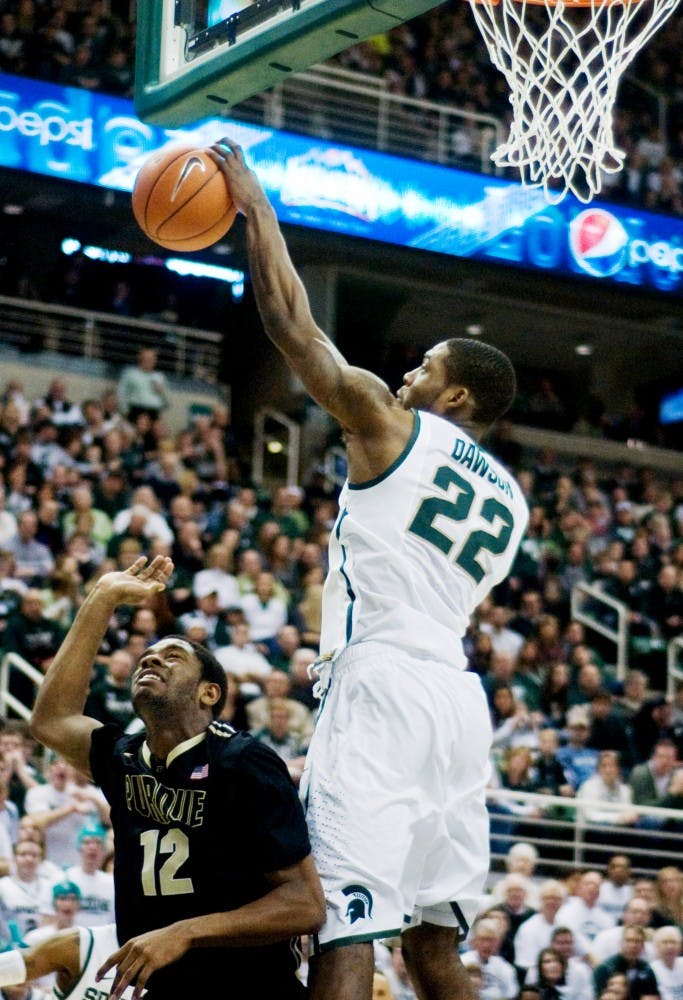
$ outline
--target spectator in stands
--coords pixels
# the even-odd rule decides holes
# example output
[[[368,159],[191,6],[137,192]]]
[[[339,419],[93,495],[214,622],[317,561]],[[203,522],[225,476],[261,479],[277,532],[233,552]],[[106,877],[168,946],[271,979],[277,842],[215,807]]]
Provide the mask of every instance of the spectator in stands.
[[[140,518],[143,524],[142,533],[145,539],[158,538],[167,543],[173,543],[174,536],[172,531],[159,509],[160,505],[152,489],[148,486],[139,486],[134,492],[131,499],[131,506],[120,511],[115,517],[113,523],[113,528],[115,535],[120,535],[125,532],[130,533],[132,520]]]
[[[637,819],[637,813],[630,808],[632,798],[631,789],[620,779],[619,761],[618,754],[611,750],[605,750],[600,753],[597,773],[582,783],[577,790],[577,801],[592,803],[601,803],[601,805],[584,805],[578,811],[577,821],[594,825],[623,826],[633,826]]]
[[[567,714],[568,740],[565,746],[560,747],[557,753],[557,758],[564,768],[575,791],[584,782],[595,774],[597,770],[599,755],[598,751],[587,747],[590,730],[590,720],[587,708],[576,704]]]
[[[570,928],[577,937],[592,942],[599,932],[613,925],[613,917],[599,905],[599,898],[602,876],[598,871],[591,870],[583,873],[578,880],[574,895],[570,896],[557,914],[557,923]]]
[[[672,925],[659,928],[654,932],[653,939],[657,955],[655,959],[650,961],[651,967],[655,975],[659,992],[662,1000],[677,1000],[683,993],[683,959],[681,955],[683,935],[679,926]]]
[[[623,716],[616,710],[614,695],[606,688],[601,688],[594,696],[590,704],[591,729],[588,742],[589,746],[599,751],[610,750],[618,752],[621,769],[625,773],[629,772],[635,760],[635,754],[630,726],[625,721]]]
[[[683,928],[683,873],[676,866],[665,866],[658,871],[655,882],[655,904],[652,915],[652,926],[658,927],[675,924]]]
[[[132,657],[124,648],[112,651],[107,663],[105,674],[93,682],[84,710],[85,714],[105,724],[113,724],[125,729],[135,716],[132,704],[130,680],[134,664]]]
[[[20,839],[14,847],[14,860],[17,874],[10,874],[0,878],[0,916],[6,928],[10,920],[16,924],[20,937],[39,926],[44,915],[52,912],[50,885],[38,875],[38,868],[42,859],[42,851],[39,845],[32,841]]]
[[[570,680],[570,673],[568,665],[563,661],[550,666],[547,671],[539,693],[539,708],[549,725],[558,730],[564,729],[569,702]]]
[[[564,766],[558,759],[559,740],[557,730],[550,728],[540,729],[538,753],[534,762],[536,778],[536,793],[558,796],[573,797],[574,789]]]
[[[86,483],[80,483],[71,492],[71,510],[66,512],[63,519],[63,529],[66,539],[76,530],[85,533],[91,542],[97,543],[103,547],[109,542],[114,530],[112,522],[107,514],[94,506],[94,498],[91,486]]]
[[[499,882],[499,889],[503,894],[503,902],[498,906],[508,918],[508,931],[506,935],[511,943],[523,923],[533,916],[537,911],[527,903],[527,883],[525,878],[519,874],[509,873]],[[515,954],[512,947],[510,958]]]
[[[119,403],[122,412],[129,421],[133,422],[140,413],[146,413],[153,417],[158,416],[168,405],[168,387],[165,377],[161,371],[157,370],[157,351],[150,347],[143,347],[138,352],[136,365],[125,368],[120,377],[117,388]]]
[[[108,823],[108,807],[102,792],[90,783],[81,784],[77,781],[75,772],[63,759],[58,758],[47,765],[47,784],[33,786],[28,790],[25,801],[26,812],[45,834],[46,853],[49,860],[63,867],[78,863],[78,836],[85,822],[95,825],[101,822]]]
[[[525,983],[528,971],[537,963],[540,952],[550,944],[553,931],[557,926],[556,917],[567,895],[565,886],[560,882],[552,879],[542,883],[539,889],[540,910],[529,917],[519,928],[514,939],[514,962]]]
[[[8,783],[9,797],[16,807],[21,816],[24,812],[24,802],[26,793],[28,789],[39,783],[39,777],[38,772],[28,758],[28,748],[29,740],[27,723],[21,719],[10,719],[5,722],[4,727],[0,731],[0,752],[6,771],[6,779]]]
[[[31,586],[40,586],[45,583],[54,566],[54,559],[48,548],[36,539],[38,524],[37,514],[32,510],[24,510],[17,517],[17,535],[8,541],[6,549],[13,557],[15,564],[14,574],[21,580]]]
[[[527,637],[536,631],[543,612],[542,595],[538,590],[526,590],[521,595],[519,612],[507,623],[510,629]]]
[[[290,659],[287,671],[290,679],[290,697],[306,706],[314,715],[318,710],[320,703],[313,693],[316,681],[316,677],[313,667],[318,657],[315,649],[307,647],[300,647],[294,651]]]
[[[268,723],[270,712],[270,706],[273,700],[284,701],[289,710],[288,731],[303,745],[307,745],[312,735],[314,722],[313,716],[306,706],[290,697],[291,683],[289,676],[283,671],[273,670],[263,681],[264,695],[249,702],[247,706],[247,716],[251,730],[263,729]]]
[[[4,652],[14,652],[36,669],[46,671],[63,640],[65,633],[60,624],[45,617],[43,598],[40,590],[30,589],[23,594],[18,610],[10,615],[2,638]],[[13,664],[10,671],[10,692],[28,708],[32,707],[34,696],[34,683]]]
[[[669,793],[671,783],[678,766],[678,757],[676,744],[672,740],[662,739],[655,743],[650,758],[644,763],[636,765],[631,772],[629,780],[632,792],[633,803],[637,805],[650,806],[660,806]]]
[[[189,626],[199,624],[203,626],[205,637],[203,644],[213,651],[226,645],[230,640],[230,635],[221,612],[218,595],[215,589],[211,589],[208,593],[204,593],[196,598],[196,608],[180,616],[179,623],[183,632],[187,632]],[[206,584],[202,591],[212,584]]]
[[[107,830],[100,825],[84,825],[78,835],[79,861],[65,870],[64,877],[80,889],[80,910],[76,923],[81,926],[97,926],[114,922],[114,892],[113,875],[102,870],[106,852]]]
[[[570,996],[578,1000],[595,1000],[591,973],[583,958],[578,956],[574,933],[567,927],[558,926],[552,931],[550,946],[562,955],[567,964],[566,985],[566,997]],[[528,970],[525,983],[534,986],[538,975],[538,962]]]
[[[480,630],[490,636],[493,650],[516,658],[524,642],[524,637],[507,626],[511,616],[509,611],[505,606],[497,605],[492,608],[490,620],[482,624]]]
[[[670,640],[679,636],[683,630],[683,591],[680,580],[680,571],[672,564],[662,566],[655,581],[649,591],[646,600],[646,610],[648,615],[656,624],[659,631],[665,640]]]
[[[272,666],[251,640],[250,629],[247,622],[235,624],[230,630],[230,644],[217,647],[214,651],[216,658],[226,672],[233,675],[241,682],[249,681],[260,683],[272,673]],[[251,728],[256,727],[254,722]]]
[[[232,572],[232,554],[227,545],[220,543],[216,543],[208,549],[205,560],[205,568],[196,573],[194,577],[193,590],[195,597],[199,597],[202,593],[217,592],[219,608],[222,610],[240,604],[240,594],[236,579]],[[210,585],[211,591],[206,590]]]
[[[0,482],[0,550],[6,551],[6,545],[10,541],[17,535],[17,519],[14,513],[6,509],[6,492],[3,485]]]
[[[603,689],[604,681],[600,667],[590,659],[592,655],[587,646],[577,646],[572,656],[572,666],[575,670],[575,677],[570,685],[569,698],[570,704],[585,708],[587,712],[593,700]]]
[[[563,955],[551,947],[543,949],[539,955],[537,963],[537,976],[535,985],[539,992],[541,1000],[560,1000],[564,995],[566,986],[567,962]]]
[[[46,396],[36,401],[35,409],[39,411],[46,409],[53,424],[58,427],[80,425],[84,423],[82,411],[79,406],[67,398],[67,383],[62,377],[57,377],[51,380]]]
[[[300,631],[295,625],[285,624],[278,629],[276,635],[262,644],[265,648],[265,654],[273,667],[288,672],[291,658],[302,645],[302,636]]]
[[[615,922],[619,920],[626,906],[633,896],[633,886],[631,878],[631,863],[629,858],[622,854],[615,854],[608,858],[605,876],[601,885],[599,897],[599,903],[613,918]]]
[[[268,572],[261,572],[256,579],[253,592],[244,595],[241,600],[241,605],[250,628],[251,637],[256,643],[273,641],[279,629],[287,623],[288,613],[287,604],[276,592],[275,580],[272,574]]]
[[[500,683],[493,689],[491,714],[494,729],[493,736],[493,747],[500,752],[519,746],[534,747],[538,745],[537,722],[527,708],[523,701],[517,700],[511,686],[504,683]],[[496,659],[500,662],[500,656]]]
[[[654,973],[644,958],[645,933],[642,927],[631,926],[623,929],[621,945],[618,953],[596,967],[594,971],[594,980],[596,992],[601,993],[612,975],[622,973],[626,975],[628,983],[628,1000],[640,1000],[644,997],[659,997],[659,991]]]
[[[521,875],[525,878],[527,894],[527,903],[535,909],[539,909],[539,887],[542,881],[534,874],[538,859],[538,850],[530,843],[517,841],[511,846],[505,855],[505,867],[508,873],[516,873]],[[502,879],[498,879],[493,886],[491,893],[491,900],[494,904],[503,903],[503,896],[502,891],[499,887]]]
[[[600,932],[591,943],[589,957],[590,963],[595,967],[599,965],[618,953],[622,942],[624,927],[639,927],[645,931],[644,957],[649,961],[655,957],[655,949],[652,940],[652,933],[649,929],[652,913],[652,908],[646,901],[635,896],[626,905],[619,917],[619,923]]]
[[[291,731],[291,709],[288,699],[282,698],[274,698],[269,700],[268,711],[268,722],[266,726],[252,731],[254,736],[277,753],[286,763],[291,777],[297,784],[302,775],[307,746],[298,739]]]
[[[632,669],[626,672],[623,683],[623,693],[617,699],[617,705],[627,719],[632,719],[643,707],[649,696],[647,675],[643,671]]]
[[[634,746],[636,753],[636,759],[641,762],[648,760],[651,756],[657,743],[668,740],[676,745],[676,731],[672,723],[672,707],[667,697],[660,694],[649,698],[638,713],[633,717],[632,727]]]
[[[464,965],[475,964],[481,969],[483,976],[483,985],[480,992],[481,1000],[514,1000],[518,992],[518,980],[514,967],[498,955],[501,939],[500,930],[493,920],[481,919],[476,921],[472,930],[471,949],[461,956]]]

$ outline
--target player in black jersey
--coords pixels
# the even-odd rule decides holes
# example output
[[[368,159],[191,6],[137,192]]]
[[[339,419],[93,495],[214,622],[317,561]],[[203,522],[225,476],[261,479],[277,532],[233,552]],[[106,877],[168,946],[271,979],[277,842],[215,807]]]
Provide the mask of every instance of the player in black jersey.
[[[304,994],[296,975],[295,936],[317,930],[325,916],[322,892],[312,859],[302,810],[285,766],[276,755],[250,737],[216,721],[226,697],[226,680],[222,668],[206,649],[180,636],[166,637],[145,650],[132,677],[133,703],[147,730],[131,737],[83,715],[92,664],[115,607],[138,604],[164,587],[174,567],[170,559],[158,556],[149,565],[142,557],[127,571],[104,574],[87,597],[43,682],[34,706],[32,735],[95,779],[110,802],[115,841],[116,923],[121,946],[99,970],[118,966],[112,996],[116,1000],[128,983],[136,983],[135,998],[147,987],[151,998],[187,1000],[199,986],[225,987],[230,995],[287,1000]]]

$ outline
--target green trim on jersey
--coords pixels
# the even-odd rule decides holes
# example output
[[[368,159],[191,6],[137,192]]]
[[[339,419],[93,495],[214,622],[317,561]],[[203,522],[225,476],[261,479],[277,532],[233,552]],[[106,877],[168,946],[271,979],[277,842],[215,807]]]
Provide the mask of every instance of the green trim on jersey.
[[[398,937],[401,933],[401,928],[395,928],[393,929],[363,934],[355,936],[351,935],[332,941],[322,944],[318,943],[315,952],[321,954],[338,948],[357,943],[363,943],[379,939]]]
[[[72,995],[80,983],[87,968],[94,948],[94,938],[92,932],[89,928],[81,928],[87,931],[89,938],[88,949],[81,969],[78,975],[73,982],[67,992],[62,992],[55,983],[53,990],[55,995],[63,1000]],[[78,941],[79,955],[80,957],[80,928],[79,930]]]
[[[421,422],[418,410],[412,410],[414,420],[412,432],[403,450],[384,472],[372,479],[358,484],[348,483],[349,490],[358,490],[367,489],[377,485],[391,475],[403,462],[407,457],[416,441],[420,430]]]

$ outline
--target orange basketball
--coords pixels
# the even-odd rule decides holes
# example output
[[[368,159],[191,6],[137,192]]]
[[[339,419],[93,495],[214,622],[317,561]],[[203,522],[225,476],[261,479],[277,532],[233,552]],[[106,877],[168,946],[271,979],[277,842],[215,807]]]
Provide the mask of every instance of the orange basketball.
[[[173,146],[156,151],[144,163],[137,176],[132,195],[132,207],[136,220],[142,229],[153,241],[166,248],[178,251],[192,251],[205,248],[215,243],[229,230],[237,214],[224,177],[205,149],[183,146]]]

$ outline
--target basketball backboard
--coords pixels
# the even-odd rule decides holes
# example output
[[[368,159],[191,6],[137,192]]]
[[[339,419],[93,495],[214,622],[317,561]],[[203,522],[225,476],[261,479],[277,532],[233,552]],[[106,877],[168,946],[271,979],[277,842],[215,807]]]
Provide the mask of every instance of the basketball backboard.
[[[247,98],[270,88],[288,76],[325,59],[362,40],[385,31],[436,6],[439,0],[147,0],[138,4],[136,55],[135,108],[141,119],[171,128],[217,114]]]

